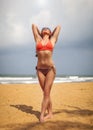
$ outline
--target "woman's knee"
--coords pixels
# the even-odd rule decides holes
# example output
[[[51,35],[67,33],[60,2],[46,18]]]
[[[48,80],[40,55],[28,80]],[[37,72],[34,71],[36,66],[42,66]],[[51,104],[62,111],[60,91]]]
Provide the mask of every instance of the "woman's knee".
[[[49,97],[50,95],[50,91],[49,90],[45,91],[44,89],[44,97]]]

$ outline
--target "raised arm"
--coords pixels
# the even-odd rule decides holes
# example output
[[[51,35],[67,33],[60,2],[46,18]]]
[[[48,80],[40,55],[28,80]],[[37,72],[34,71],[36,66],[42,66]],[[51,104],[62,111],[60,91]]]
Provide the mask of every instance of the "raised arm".
[[[34,24],[32,24],[32,30],[34,37],[34,38],[36,42],[41,39],[41,36],[40,31],[36,25]]]
[[[61,27],[58,25],[53,31],[51,36],[51,40],[54,44],[55,42],[56,44],[58,37]]]

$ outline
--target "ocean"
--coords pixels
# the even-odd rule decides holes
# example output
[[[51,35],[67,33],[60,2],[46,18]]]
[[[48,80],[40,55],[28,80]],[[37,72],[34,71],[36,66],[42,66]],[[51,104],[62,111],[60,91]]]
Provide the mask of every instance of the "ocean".
[[[27,84],[38,83],[38,78],[36,77],[0,77],[0,84]],[[93,82],[93,77],[87,77],[73,76],[67,76],[63,77],[56,77],[54,81],[54,83],[60,83],[75,82]]]

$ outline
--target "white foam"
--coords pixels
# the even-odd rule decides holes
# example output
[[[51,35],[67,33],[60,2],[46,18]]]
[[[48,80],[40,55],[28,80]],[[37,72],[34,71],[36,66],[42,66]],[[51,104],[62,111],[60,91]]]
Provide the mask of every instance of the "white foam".
[[[37,77],[33,78],[34,77],[0,77],[0,83],[3,84],[18,84],[16,83],[21,84],[23,83],[24,84],[38,83],[38,81]],[[89,81],[92,82],[93,81],[93,77],[84,77],[74,76],[70,76],[68,77],[56,77],[54,81],[54,83],[58,83],[73,82],[84,82],[87,81],[85,82]]]

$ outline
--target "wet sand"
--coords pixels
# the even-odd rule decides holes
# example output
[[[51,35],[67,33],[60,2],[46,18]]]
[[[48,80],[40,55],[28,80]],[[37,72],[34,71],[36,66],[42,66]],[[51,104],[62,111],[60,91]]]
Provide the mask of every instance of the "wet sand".
[[[51,96],[53,104],[53,118],[46,121],[47,122],[41,123],[39,121],[40,111],[41,107],[42,95],[42,91],[39,85],[40,84],[4,84],[0,85],[0,130],[93,130],[93,82],[84,82],[80,83],[64,83],[54,84],[52,87]]]

